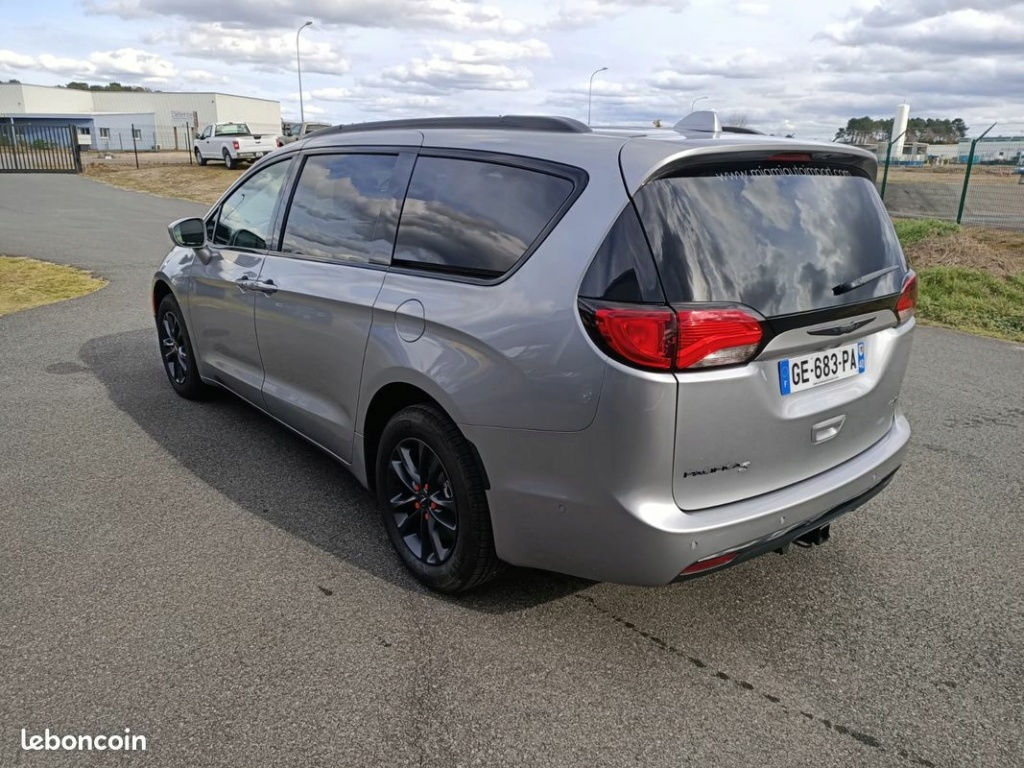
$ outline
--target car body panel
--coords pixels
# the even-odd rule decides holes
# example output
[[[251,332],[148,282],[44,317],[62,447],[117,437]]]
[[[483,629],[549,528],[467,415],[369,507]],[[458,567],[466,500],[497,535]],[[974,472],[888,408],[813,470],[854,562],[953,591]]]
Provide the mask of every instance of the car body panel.
[[[264,258],[263,254],[209,245],[210,261],[205,263],[198,259],[193,260],[188,272],[190,288],[188,300],[190,329],[202,376],[223,385],[251,402],[262,404],[263,367],[255,332],[255,294],[240,287],[238,282],[258,279]]]
[[[268,412],[344,460],[351,459],[353,432],[367,338],[369,334],[373,306],[386,276],[383,268],[298,259],[270,253],[265,260],[260,282],[271,281],[279,287],[274,293],[256,295],[255,329],[265,374],[261,389]]]

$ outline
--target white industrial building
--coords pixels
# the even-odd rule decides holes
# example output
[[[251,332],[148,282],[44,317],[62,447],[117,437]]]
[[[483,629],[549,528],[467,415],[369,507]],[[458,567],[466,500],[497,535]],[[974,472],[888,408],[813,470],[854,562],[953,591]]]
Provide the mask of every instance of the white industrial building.
[[[133,134],[139,149],[183,149],[187,147],[186,124],[189,136],[211,122],[246,121],[254,133],[277,135],[281,132],[281,111],[279,101],[211,92],[165,92],[91,91],[3,82],[0,86],[0,123],[55,125],[75,125],[81,146],[99,150],[131,149]],[[129,145],[124,147],[125,135]]]

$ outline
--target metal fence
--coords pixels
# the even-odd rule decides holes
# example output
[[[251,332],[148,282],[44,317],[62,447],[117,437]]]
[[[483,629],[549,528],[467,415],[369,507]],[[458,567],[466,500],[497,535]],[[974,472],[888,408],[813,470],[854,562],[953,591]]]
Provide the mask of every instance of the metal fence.
[[[121,127],[95,127],[90,135],[78,134],[86,164],[109,162],[121,165],[133,164],[137,167],[157,163],[162,164],[175,163],[188,164],[193,161],[192,144],[197,131],[191,124],[183,123],[175,125],[132,124]]]
[[[1001,142],[999,154],[979,152],[976,138],[967,152],[954,154],[941,163],[934,161],[914,166],[887,161],[882,164],[879,175],[880,193],[889,212],[895,217],[944,219],[968,225],[976,225],[1007,229],[1024,230],[1024,141]]]
[[[37,124],[0,125],[0,172],[47,172],[76,173],[81,171],[81,161],[75,126],[68,125]]]

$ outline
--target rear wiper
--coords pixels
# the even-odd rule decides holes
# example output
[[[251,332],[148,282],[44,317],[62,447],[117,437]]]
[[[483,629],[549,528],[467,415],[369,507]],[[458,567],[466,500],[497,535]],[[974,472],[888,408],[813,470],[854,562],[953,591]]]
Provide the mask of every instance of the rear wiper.
[[[878,279],[890,273],[902,268],[897,265],[872,272],[850,281],[842,283],[833,287],[832,291],[834,295],[840,295],[854,290]]]

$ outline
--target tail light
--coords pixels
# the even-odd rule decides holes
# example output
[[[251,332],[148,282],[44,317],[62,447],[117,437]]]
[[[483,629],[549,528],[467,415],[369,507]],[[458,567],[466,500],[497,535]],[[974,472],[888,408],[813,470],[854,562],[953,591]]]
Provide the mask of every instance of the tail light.
[[[761,319],[746,310],[735,308],[715,308],[674,310],[668,307],[634,306],[592,306],[581,302],[581,312],[596,340],[610,355],[628,364],[657,371],[674,371],[730,365],[747,362],[754,356],[763,338]]]
[[[279,148],[284,146],[284,145],[283,141],[279,138],[277,139],[276,140],[276,146]]]
[[[904,280],[902,291],[896,306],[896,311],[899,319],[899,323],[904,323],[914,316],[918,297],[918,280],[915,272],[911,271]]]
[[[236,140],[232,142],[233,147],[236,151],[239,150],[240,146],[239,142]]]
[[[683,369],[735,364],[745,362],[753,356],[763,336],[760,320],[747,312],[739,309],[708,309],[704,310],[687,310],[678,312],[679,338],[676,359],[677,367]]]
[[[610,348],[627,362],[659,370],[671,370],[674,363],[676,344],[676,316],[668,307],[647,309],[619,308],[598,308],[594,314],[595,326]]]

